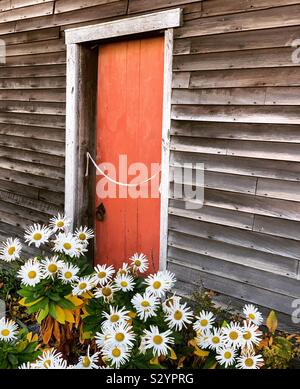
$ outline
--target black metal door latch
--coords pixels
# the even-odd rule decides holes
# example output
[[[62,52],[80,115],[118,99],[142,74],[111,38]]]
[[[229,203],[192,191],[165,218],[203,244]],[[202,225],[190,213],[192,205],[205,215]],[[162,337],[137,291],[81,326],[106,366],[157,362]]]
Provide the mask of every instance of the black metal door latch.
[[[106,210],[103,203],[102,203],[97,207],[96,212],[96,216],[97,220],[103,222],[105,217],[106,211]]]

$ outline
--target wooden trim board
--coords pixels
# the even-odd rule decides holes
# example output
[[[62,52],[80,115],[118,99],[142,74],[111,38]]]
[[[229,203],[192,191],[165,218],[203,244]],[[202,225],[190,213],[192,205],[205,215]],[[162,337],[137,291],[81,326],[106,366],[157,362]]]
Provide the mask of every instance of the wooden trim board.
[[[67,45],[71,44],[88,42],[98,40],[143,33],[158,30],[163,30],[180,26],[182,18],[182,12],[180,8],[159,12],[108,22],[65,30],[65,37]]]
[[[160,228],[160,257],[159,266],[160,270],[166,269],[167,259],[169,178],[171,107],[172,81],[173,37],[173,27],[180,26],[182,12],[180,8],[172,10],[101,24],[73,29],[66,31],[67,52],[67,90],[66,113],[66,170],[65,193],[65,215],[73,221],[72,228],[88,222],[91,227],[91,211],[87,205],[92,204],[91,184],[94,180],[94,176],[88,181],[84,176],[86,165],[85,155],[87,150],[95,157],[94,143],[95,133],[95,121],[96,109],[90,106],[86,107],[80,102],[87,101],[96,101],[95,94],[95,88],[87,88],[83,86],[96,80],[97,65],[87,71],[86,63],[94,62],[95,53],[83,44],[88,42],[120,36],[160,30],[165,30],[165,58],[162,139],[162,158]]]

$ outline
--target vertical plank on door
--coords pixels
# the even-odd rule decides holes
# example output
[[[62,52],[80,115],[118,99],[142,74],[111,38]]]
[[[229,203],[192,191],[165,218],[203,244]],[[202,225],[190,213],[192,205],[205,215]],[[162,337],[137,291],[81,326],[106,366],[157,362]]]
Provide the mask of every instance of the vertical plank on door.
[[[162,37],[112,43],[99,47],[98,113],[97,134],[97,150],[98,162],[108,162],[117,167],[117,180],[124,181],[127,171],[120,175],[119,166],[119,155],[126,155],[128,166],[135,163],[143,163],[148,169],[147,178],[154,173],[150,169],[152,163],[161,163],[162,118],[164,62],[164,41]],[[127,189],[119,185],[117,189],[117,198],[101,199],[101,193],[96,193],[96,207],[102,202],[106,210],[106,219],[102,222],[96,222],[96,244],[97,248],[96,259],[98,263],[107,262],[118,265],[135,252],[143,252],[151,258],[153,256],[154,265],[151,270],[158,269],[159,253],[160,225],[160,198],[133,198],[126,195]],[[150,184],[143,184],[139,190],[151,193]],[[129,171],[128,176],[129,182],[137,175],[138,171]],[[157,191],[159,184],[159,176],[155,181]],[[99,175],[96,181],[103,180]]]

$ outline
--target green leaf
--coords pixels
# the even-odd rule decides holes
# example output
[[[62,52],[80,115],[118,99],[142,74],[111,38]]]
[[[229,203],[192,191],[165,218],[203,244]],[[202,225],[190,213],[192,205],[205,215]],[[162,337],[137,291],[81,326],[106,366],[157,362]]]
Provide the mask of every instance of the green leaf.
[[[19,353],[23,352],[26,348],[28,344],[28,342],[29,341],[25,340],[21,342],[17,345],[16,351]]]
[[[14,368],[18,366],[18,359],[14,354],[10,353],[8,355],[8,359],[11,364]]]
[[[63,298],[58,301],[57,302],[57,306],[58,304],[61,308],[66,309],[74,310],[76,308],[74,304],[70,301],[64,298]]]
[[[278,320],[275,311],[272,310],[269,314],[266,320],[266,325],[268,329],[271,333],[274,333],[276,330],[278,326]]]
[[[59,294],[51,292],[49,292],[48,295],[50,299],[51,300],[52,300],[56,302],[58,302],[61,298]]]
[[[32,292],[25,289],[22,289],[17,292],[17,293],[22,296],[25,297],[30,297],[32,296]]]
[[[43,319],[44,320],[47,316],[49,312],[49,304],[47,304],[45,308],[40,310],[40,311],[37,318],[37,321],[40,325]]]
[[[56,304],[52,302],[50,302],[49,305],[49,313],[51,316],[52,317],[56,320]]]

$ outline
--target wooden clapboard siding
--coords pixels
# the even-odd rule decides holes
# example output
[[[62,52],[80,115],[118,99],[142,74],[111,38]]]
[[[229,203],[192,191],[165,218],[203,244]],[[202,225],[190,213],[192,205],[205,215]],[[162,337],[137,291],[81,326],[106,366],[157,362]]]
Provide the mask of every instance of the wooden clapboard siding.
[[[191,173],[188,183],[188,189],[204,187],[204,204],[185,197],[177,199],[173,187],[182,185],[182,180],[176,176],[170,183],[168,268],[176,272],[179,289],[193,290],[201,284],[231,298],[246,300],[290,315],[292,299],[299,297],[300,257],[300,126],[300,64],[292,62],[292,42],[300,37],[300,0],[294,0],[43,0],[2,0],[0,4],[0,36],[7,44],[7,62],[0,66],[0,241],[12,233],[22,237],[22,228],[33,222],[43,223],[64,207],[64,168],[66,57],[64,39],[64,29],[181,6],[183,10],[183,25],[175,30],[174,52],[170,167],[172,173],[174,169],[188,164],[187,172]],[[204,163],[204,184],[195,182],[196,171],[203,168]],[[32,248],[27,248],[28,256],[35,252]]]

